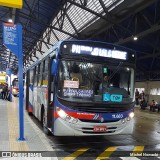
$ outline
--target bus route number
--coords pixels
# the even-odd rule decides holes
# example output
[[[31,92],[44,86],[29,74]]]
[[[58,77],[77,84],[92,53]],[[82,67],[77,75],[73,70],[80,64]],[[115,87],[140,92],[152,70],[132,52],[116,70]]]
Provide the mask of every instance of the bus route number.
[[[112,118],[123,118],[123,114],[114,114],[113,113]]]

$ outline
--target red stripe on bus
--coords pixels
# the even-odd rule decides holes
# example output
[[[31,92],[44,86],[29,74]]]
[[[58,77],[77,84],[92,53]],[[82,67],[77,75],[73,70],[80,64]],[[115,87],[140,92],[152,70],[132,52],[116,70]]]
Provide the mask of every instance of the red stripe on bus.
[[[10,26],[12,27],[16,24],[8,23],[4,23],[4,26]]]
[[[28,106],[28,112],[33,112],[33,110],[31,106]]]
[[[57,111],[54,111],[54,118],[58,118],[59,116],[57,113]]]
[[[93,119],[95,116],[96,115],[92,113],[88,113],[74,112],[66,112],[67,114],[75,118],[82,119]]]
[[[96,116],[95,115],[94,113],[85,113],[77,112],[73,112],[65,111],[67,114],[75,118],[82,119],[92,119]],[[53,113],[55,118],[58,118],[59,116],[57,112],[58,111],[54,111],[54,113]]]
[[[46,88],[46,100],[48,100],[48,88]]]

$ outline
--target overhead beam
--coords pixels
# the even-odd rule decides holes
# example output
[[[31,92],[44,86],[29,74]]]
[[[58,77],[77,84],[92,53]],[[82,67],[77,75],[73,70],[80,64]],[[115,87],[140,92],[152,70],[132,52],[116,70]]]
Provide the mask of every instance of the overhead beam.
[[[156,57],[160,55],[160,52],[156,53],[154,55],[152,54],[148,54],[144,56],[138,57],[137,61],[149,58],[154,57]]]
[[[133,15],[139,12],[148,6],[156,2],[156,0],[152,0],[154,1],[146,1],[139,7],[138,7],[131,9],[129,13],[128,14],[124,14],[126,15],[122,18],[118,18],[116,22],[116,24],[111,24],[105,25],[107,26],[94,33],[90,36],[90,39],[94,38],[98,35],[99,35],[104,32],[108,29],[112,27],[112,26],[120,23],[121,22],[122,22],[128,18],[132,15]],[[128,29],[127,32],[129,31]]]
[[[134,36],[138,36],[136,37],[141,38],[155,32],[159,30],[160,30],[160,25],[156,24],[154,25],[150,28],[142,32],[135,35]],[[124,39],[122,39],[119,41],[114,44],[122,44],[126,43],[130,41],[133,41],[133,36],[134,35],[131,36]]]

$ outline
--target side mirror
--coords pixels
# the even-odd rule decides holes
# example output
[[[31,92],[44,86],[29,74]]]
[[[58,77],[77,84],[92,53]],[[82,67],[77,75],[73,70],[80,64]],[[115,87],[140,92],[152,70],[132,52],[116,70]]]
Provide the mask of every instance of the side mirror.
[[[51,74],[55,76],[57,69],[57,60],[55,59],[53,59],[51,69]]]

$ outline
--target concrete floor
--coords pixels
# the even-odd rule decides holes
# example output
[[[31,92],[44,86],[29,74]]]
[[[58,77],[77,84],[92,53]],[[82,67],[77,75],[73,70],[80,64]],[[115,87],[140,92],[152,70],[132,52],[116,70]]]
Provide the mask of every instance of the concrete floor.
[[[78,159],[82,160],[87,159],[85,160],[90,160],[97,159],[95,160],[103,159],[107,159],[116,160],[121,159],[125,160],[154,159],[156,160],[160,158],[160,113],[155,112],[151,112],[147,109],[148,110],[141,110],[137,107],[135,110],[134,127],[134,131],[132,135],[125,135],[103,136],[98,136],[76,137],[56,137],[52,135],[50,136],[45,136],[45,138],[41,138],[43,141],[46,137],[46,141],[49,147],[51,148],[50,151],[54,151],[59,160],[63,159],[66,160],[71,160]],[[33,116],[29,117],[25,114],[27,118],[33,125],[38,126],[36,130],[40,129],[38,133],[33,133],[33,129],[24,130],[26,135],[29,131],[31,138],[32,136],[43,137],[43,130],[38,120]],[[150,157],[152,158],[144,157],[140,157],[135,156],[133,157],[129,157],[131,152],[132,153],[138,150],[141,154],[149,151],[158,152],[159,154],[157,157]],[[32,150],[36,150],[43,145],[38,145]],[[1,105],[1,109],[5,109],[7,107]],[[13,109],[17,108],[12,105]],[[5,114],[4,110],[1,113]],[[33,139],[37,142],[36,138]],[[18,103],[15,101],[15,105]],[[5,126],[2,123],[1,126]],[[27,142],[29,142],[29,138]],[[125,159],[128,157],[129,159]],[[26,122],[26,117],[25,120]],[[46,151],[48,150],[43,150]],[[57,157],[52,157],[55,158]]]
[[[141,152],[148,151],[160,151],[160,117],[160,113],[155,112],[151,112],[148,110],[140,110],[139,108],[135,108],[134,130],[133,134],[131,135],[122,135],[106,136],[86,137],[58,137],[50,136],[48,137],[51,145],[56,151],[57,149],[57,157],[61,156],[65,157],[78,151],[79,154],[79,149],[84,149],[85,154],[82,155],[86,155],[87,159],[95,159],[108,148],[112,147],[116,147],[116,151],[125,151],[125,156],[122,156],[122,152],[119,153],[121,157],[126,157],[126,152],[130,151],[129,152],[128,154],[139,147]],[[78,156],[78,159],[84,159],[86,158]],[[144,157],[140,159],[146,159],[148,158]],[[152,156],[152,159],[158,159],[157,157],[153,158]],[[109,159],[113,159],[116,157],[113,157]],[[160,156],[160,152],[159,153],[159,158]],[[69,159],[64,159],[67,160],[71,160]],[[113,152],[112,155],[114,155]]]
[[[50,139],[54,144],[52,145],[67,145],[78,144],[82,144],[85,142],[89,144],[91,143],[106,143],[107,141],[107,145],[120,145],[118,146],[125,145],[155,145],[160,144],[160,113],[155,112],[151,112],[148,110],[140,110],[139,108],[135,108],[134,128],[133,134],[131,135],[118,135],[106,136],[98,137],[100,136],[88,137],[77,137],[73,138],[61,137],[57,137],[51,136]]]

